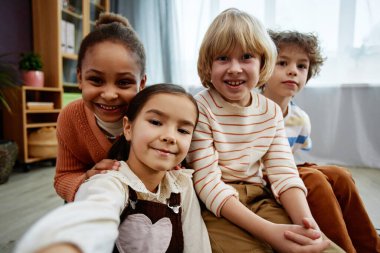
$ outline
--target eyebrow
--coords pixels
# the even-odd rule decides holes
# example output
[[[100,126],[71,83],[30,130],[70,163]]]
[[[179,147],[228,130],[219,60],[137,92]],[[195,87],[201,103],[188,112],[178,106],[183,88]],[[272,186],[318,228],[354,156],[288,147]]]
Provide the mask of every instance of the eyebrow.
[[[90,69],[85,72],[86,74],[89,73],[94,72],[100,75],[102,75],[105,73],[96,69]],[[129,75],[134,76],[134,74],[130,72],[121,72],[116,74],[120,76],[123,75]]]
[[[163,112],[159,110],[155,109],[151,109],[145,112],[148,114],[150,113],[155,114],[156,114],[160,116],[169,118],[169,116],[168,116]],[[195,127],[195,124],[193,122],[186,120],[180,120],[180,123],[185,125],[189,125],[190,126]]]
[[[89,69],[85,71],[85,74],[88,74],[95,73],[99,75],[104,75],[104,72],[94,69]]]
[[[305,62],[309,62],[311,61],[307,58],[300,58],[302,59],[297,59],[297,61]],[[281,59],[286,59],[287,60],[291,58],[291,57],[286,56],[282,55],[279,55],[278,58]]]

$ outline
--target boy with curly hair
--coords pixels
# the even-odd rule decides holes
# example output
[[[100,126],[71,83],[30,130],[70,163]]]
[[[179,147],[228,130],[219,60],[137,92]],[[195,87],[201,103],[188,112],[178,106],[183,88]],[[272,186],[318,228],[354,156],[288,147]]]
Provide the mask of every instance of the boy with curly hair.
[[[380,239],[369,217],[350,173],[346,168],[331,165],[319,166],[313,163],[306,163],[297,165],[300,175],[305,184],[308,191],[307,200],[313,216],[326,236],[348,252],[380,252]],[[278,32],[268,31],[277,48],[278,54],[274,73],[262,89],[262,94],[274,101],[281,107],[285,122],[286,133],[293,153],[303,150],[310,150],[312,146],[310,135],[311,125],[308,114],[293,102],[292,98],[299,93],[310,79],[318,74],[324,61],[317,36],[312,34],[293,31],[284,31]]]

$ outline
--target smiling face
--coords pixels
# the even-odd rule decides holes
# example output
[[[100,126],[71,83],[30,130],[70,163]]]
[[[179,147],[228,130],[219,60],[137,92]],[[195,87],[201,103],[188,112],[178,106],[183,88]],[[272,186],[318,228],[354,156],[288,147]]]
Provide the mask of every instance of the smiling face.
[[[108,41],[100,43],[96,44],[88,49],[83,60],[81,68],[77,75],[79,86],[82,92],[82,97],[87,107],[92,111],[102,120],[106,122],[114,122],[118,121],[122,118],[127,107],[132,98],[136,95],[137,91],[145,86],[145,75],[142,79],[140,67],[136,60],[136,56],[121,44]]]
[[[185,96],[180,94],[167,94],[163,93],[154,95],[148,100],[136,117],[133,122],[129,122],[127,117],[124,118],[124,136],[130,143],[130,152],[127,162],[129,166],[139,178],[143,180],[153,174],[159,177],[163,176],[167,170],[171,170],[183,160],[188,152],[197,118],[197,111],[193,102]]]
[[[264,95],[274,100],[277,102],[284,99],[290,99],[303,89],[307,81],[307,76],[310,63],[309,59],[305,51],[299,47],[295,45],[282,45],[280,48],[280,52],[278,56],[274,72],[273,74],[265,86]]]
[[[211,75],[212,85],[226,101],[230,103],[245,106],[249,105],[251,97],[250,92],[257,84],[259,80],[260,64],[260,56],[248,52],[244,52],[240,46],[236,46],[233,50],[225,54],[216,56],[212,64]]]

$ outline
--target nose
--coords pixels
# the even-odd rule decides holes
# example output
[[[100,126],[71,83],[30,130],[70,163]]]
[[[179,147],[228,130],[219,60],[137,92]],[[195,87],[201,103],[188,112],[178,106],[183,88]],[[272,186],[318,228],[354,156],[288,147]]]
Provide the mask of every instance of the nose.
[[[237,59],[232,59],[228,70],[227,72],[230,74],[237,74],[242,72],[242,69],[240,63]]]
[[[290,76],[297,76],[297,66],[293,64],[289,65],[288,64],[287,74]]]
[[[162,133],[160,140],[169,144],[176,144],[176,139],[173,133],[173,131],[168,129],[163,135]]]
[[[108,86],[104,88],[100,96],[102,96],[100,97],[106,100],[113,100],[118,98],[118,93],[115,89],[111,88]]]

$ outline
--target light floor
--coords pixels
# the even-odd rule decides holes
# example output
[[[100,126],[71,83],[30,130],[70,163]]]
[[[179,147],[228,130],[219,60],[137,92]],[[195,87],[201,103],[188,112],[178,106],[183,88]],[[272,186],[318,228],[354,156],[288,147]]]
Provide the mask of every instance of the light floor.
[[[54,167],[43,167],[41,168],[34,168],[30,171],[26,173],[22,172],[14,172],[7,183],[0,185],[0,252],[7,253],[11,252],[15,243],[26,230],[29,227],[39,218],[52,209],[63,204],[63,202],[56,194],[53,188]],[[380,169],[356,168],[350,168],[351,171],[365,203],[368,212],[376,228],[380,229]]]

